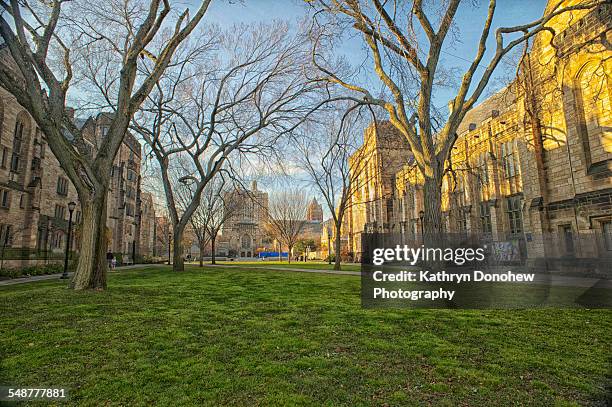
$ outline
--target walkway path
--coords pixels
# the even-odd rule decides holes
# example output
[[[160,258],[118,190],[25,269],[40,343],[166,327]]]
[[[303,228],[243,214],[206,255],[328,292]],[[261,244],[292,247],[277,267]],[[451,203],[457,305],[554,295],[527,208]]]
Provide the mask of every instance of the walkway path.
[[[343,271],[333,270],[315,269],[311,269],[291,267],[287,267],[272,265],[263,266],[247,264],[242,265],[238,264],[234,265],[222,264],[205,264],[204,267],[221,268],[233,268],[256,269],[261,269],[279,271],[306,272],[305,273],[329,274],[340,275],[346,275],[361,276],[360,272],[356,271]]]
[[[0,280],[0,286],[6,286],[39,281],[54,280],[59,280],[63,273],[59,273],[57,274],[51,274],[34,276],[3,280]],[[149,267],[152,266],[164,266],[161,264],[148,264],[146,265],[139,264],[135,265],[122,266],[118,267],[112,273],[130,269],[139,268],[145,266]],[[68,272],[69,277],[73,275],[73,272]]]

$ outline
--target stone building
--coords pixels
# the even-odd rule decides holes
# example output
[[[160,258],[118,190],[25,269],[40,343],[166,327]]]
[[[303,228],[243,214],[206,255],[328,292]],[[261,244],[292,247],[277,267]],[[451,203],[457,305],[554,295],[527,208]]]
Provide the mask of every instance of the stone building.
[[[446,230],[453,233],[477,235],[481,238],[517,245],[523,257],[599,259],[612,256],[612,112],[610,98],[612,84],[610,80],[612,50],[607,45],[611,40],[612,5],[602,5],[590,11],[575,11],[552,19],[548,25],[558,34],[552,42],[548,30],[539,33],[520,67],[518,77],[507,87],[480,104],[467,114],[458,132],[459,137],[451,154],[452,169],[443,180],[443,207]],[[381,185],[382,193],[375,195],[376,203],[363,204],[362,214],[351,218],[352,251],[359,257],[358,234],[365,229],[398,232],[408,240],[418,237],[421,226],[419,212],[423,209],[422,180],[415,164],[408,163],[395,173],[392,183],[381,170],[374,185]],[[558,3],[551,1],[545,12]],[[368,199],[369,195],[355,197],[359,200]]]
[[[152,257],[156,256],[155,247],[156,236],[155,211],[153,195],[149,192],[141,192],[140,209],[140,248],[139,253],[144,256]]]
[[[323,222],[323,212],[322,205],[317,202],[316,198],[313,198],[311,202],[309,204],[307,210],[306,220],[312,222],[319,222],[319,223]]]
[[[365,130],[363,146],[350,157],[349,164],[352,171],[359,171],[350,177],[357,186],[353,190],[345,214],[344,222],[348,230],[349,239],[348,244],[350,253],[357,255],[361,252],[361,235],[365,232],[390,232],[395,230],[395,224],[394,199],[396,187],[396,175],[405,166],[412,162],[413,157],[408,142],[390,122],[379,122],[376,126],[372,124]]]
[[[223,250],[222,255],[245,257],[254,257],[257,251],[271,246],[271,241],[267,235],[265,229],[268,217],[268,194],[262,191],[257,188],[257,182],[253,180],[251,190],[238,190],[227,193],[232,195],[224,200],[232,205],[232,214],[222,227],[222,234],[218,250]]]
[[[78,250],[81,214],[77,193],[48,146],[45,136],[28,113],[7,90],[0,88],[0,242],[11,249],[7,251],[5,264],[16,267],[60,258],[66,247],[69,214],[68,203],[77,202],[73,215],[75,238],[70,242],[72,250]],[[152,230],[151,221],[155,217],[150,195],[146,199],[146,207],[143,212],[140,182],[140,170],[141,152],[139,142],[128,132],[116,158],[108,193],[107,226],[110,232],[110,250],[122,254],[123,262],[132,262],[134,255],[150,255]],[[110,119],[106,113],[85,120],[75,119],[74,123],[83,130],[85,138],[94,151],[108,130]],[[10,67],[10,60],[7,64],[5,50],[0,49],[3,58],[0,62]]]

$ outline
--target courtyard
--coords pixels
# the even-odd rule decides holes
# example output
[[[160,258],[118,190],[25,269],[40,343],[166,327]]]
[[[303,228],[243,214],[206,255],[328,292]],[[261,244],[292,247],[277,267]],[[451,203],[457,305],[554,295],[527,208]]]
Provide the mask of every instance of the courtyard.
[[[0,382],[27,387],[48,385],[68,388],[70,405],[384,405],[570,405],[604,405],[609,392],[612,314],[610,310],[565,309],[487,310],[369,310],[360,308],[359,276],[284,272],[243,264],[238,267],[199,268],[189,265],[184,272],[172,272],[169,266],[141,267],[110,274],[108,291],[67,291],[65,282],[52,280],[0,287],[1,332],[11,333],[0,338]]]

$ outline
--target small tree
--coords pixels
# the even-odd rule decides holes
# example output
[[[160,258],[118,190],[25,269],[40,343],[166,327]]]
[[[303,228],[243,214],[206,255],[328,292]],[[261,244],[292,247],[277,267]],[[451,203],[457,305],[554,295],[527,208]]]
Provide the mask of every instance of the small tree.
[[[200,249],[200,266],[203,266],[202,256],[204,252],[206,244],[211,243],[211,264],[216,264],[216,240],[221,229],[228,219],[232,217],[240,207],[239,204],[239,199],[235,199],[236,192],[226,178],[224,173],[219,173],[204,189],[201,195],[200,204],[194,213],[190,221],[197,237]]]
[[[306,197],[303,193],[297,190],[287,190],[273,194],[270,198],[268,209],[268,223],[266,227],[269,233],[288,248],[289,255],[288,260],[290,264],[293,249],[298,241],[306,223],[306,216],[308,204]]]
[[[307,173],[310,181],[322,196],[325,203],[332,216],[335,231],[334,253],[341,253],[341,239],[343,222],[349,208],[354,204],[364,203],[350,198],[369,182],[367,171],[368,161],[374,150],[364,145],[361,137],[366,119],[359,114],[359,109],[352,108],[344,109],[339,106],[335,109],[317,116],[317,121],[311,121],[298,132],[294,132],[295,144],[298,151],[297,162],[301,169]],[[341,270],[341,256],[335,255],[334,270]]]

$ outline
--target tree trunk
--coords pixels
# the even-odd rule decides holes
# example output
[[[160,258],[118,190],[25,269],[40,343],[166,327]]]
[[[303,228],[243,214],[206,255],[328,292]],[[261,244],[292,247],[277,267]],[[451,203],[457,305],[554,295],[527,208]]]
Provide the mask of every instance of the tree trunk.
[[[203,257],[205,248],[204,239],[201,239],[199,243],[200,256],[199,257],[199,267],[203,267]]]
[[[212,237],[211,240],[211,264],[216,264],[215,247],[216,237]]]
[[[336,225],[336,238],[334,242],[334,249],[335,255],[334,270],[341,270],[341,258],[340,254],[341,250],[341,236],[340,232],[341,228],[341,223],[337,224]],[[328,244],[329,246],[329,241]]]
[[[106,289],[106,274],[108,267],[105,256],[107,248],[106,223],[106,202],[107,200],[106,189],[104,189],[100,196],[89,199],[80,199],[82,212],[82,230],[88,233],[82,233],[81,245],[78,262],[76,270],[70,285],[76,290],[91,289]]]
[[[424,196],[424,216],[422,222],[423,243],[428,247],[438,247],[441,241],[443,229],[442,218],[442,194],[441,190],[442,182],[442,175],[436,172],[432,177],[424,176],[423,198]]]
[[[184,271],[183,246],[183,241],[182,237],[183,237],[184,228],[177,224],[174,229],[174,233],[173,240],[174,238],[173,247],[173,271],[179,272],[180,271]]]
[[[288,264],[292,263],[291,262],[292,252],[292,246],[288,246]]]

